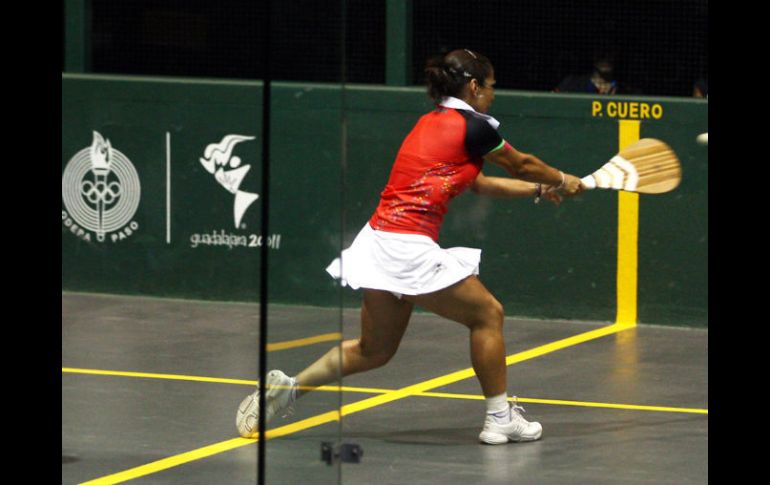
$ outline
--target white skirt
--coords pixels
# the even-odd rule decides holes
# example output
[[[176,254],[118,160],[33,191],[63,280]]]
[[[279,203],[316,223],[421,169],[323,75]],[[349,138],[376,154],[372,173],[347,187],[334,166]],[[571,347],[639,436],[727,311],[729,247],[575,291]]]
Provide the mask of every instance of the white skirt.
[[[389,291],[399,297],[403,295],[418,295],[434,292],[450,286],[470,276],[478,274],[481,253],[480,249],[462,247],[443,249],[428,236],[376,231],[367,223],[358,234],[350,247],[342,251],[341,257],[335,259],[325,270],[336,279],[340,279],[343,286],[349,286],[353,289],[365,288]]]

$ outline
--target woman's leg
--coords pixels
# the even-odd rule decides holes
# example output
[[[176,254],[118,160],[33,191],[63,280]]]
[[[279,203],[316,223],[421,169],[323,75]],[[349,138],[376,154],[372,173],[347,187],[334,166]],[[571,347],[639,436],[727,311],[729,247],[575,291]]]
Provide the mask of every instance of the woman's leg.
[[[316,387],[334,382],[342,377],[379,367],[387,363],[396,352],[408,324],[413,307],[412,303],[398,298],[386,291],[364,289],[361,313],[361,337],[357,339],[343,341],[341,346],[336,346],[319,359],[297,375],[298,396]],[[342,368],[340,370],[340,351]]]
[[[433,293],[415,296],[404,296],[406,300],[421,306],[439,315],[465,325],[470,331],[470,349],[472,365],[480,382],[485,397],[497,396],[506,392],[506,379],[505,348],[502,331],[504,314],[502,305],[486,288],[476,276],[471,276],[456,284]]]

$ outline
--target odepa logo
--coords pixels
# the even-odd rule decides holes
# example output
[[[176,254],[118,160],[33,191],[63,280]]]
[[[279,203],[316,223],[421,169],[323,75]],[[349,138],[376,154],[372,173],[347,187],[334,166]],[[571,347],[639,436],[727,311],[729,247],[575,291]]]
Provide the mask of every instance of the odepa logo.
[[[92,145],[76,153],[68,162],[62,178],[62,198],[66,211],[62,211],[62,222],[75,235],[86,241],[91,241],[92,233],[97,241],[102,242],[108,239],[112,242],[120,241],[134,233],[138,228],[138,224],[132,220],[138,207],[141,194],[140,182],[137,171],[131,161],[98,132],[94,131]]]

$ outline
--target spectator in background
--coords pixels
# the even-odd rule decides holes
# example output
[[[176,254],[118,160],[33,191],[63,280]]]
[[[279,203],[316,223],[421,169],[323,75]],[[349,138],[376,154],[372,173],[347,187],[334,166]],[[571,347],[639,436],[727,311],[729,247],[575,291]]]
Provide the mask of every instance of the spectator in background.
[[[708,82],[706,78],[701,77],[694,83],[693,90],[693,97],[702,98],[708,98]]]
[[[630,90],[620,84],[616,77],[615,64],[615,55],[607,52],[599,52],[594,55],[593,70],[589,73],[578,75],[570,75],[561,81],[557,87],[553,89],[553,92],[587,93],[604,95],[625,94],[629,94]]]

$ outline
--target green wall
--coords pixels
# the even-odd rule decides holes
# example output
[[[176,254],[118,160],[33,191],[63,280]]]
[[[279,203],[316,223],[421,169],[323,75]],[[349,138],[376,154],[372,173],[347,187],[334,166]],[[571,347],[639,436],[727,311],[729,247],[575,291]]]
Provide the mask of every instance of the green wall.
[[[239,188],[245,192],[260,193],[261,83],[232,82],[62,74],[62,174],[77,152],[91,145],[95,129],[134,164],[141,183],[141,197],[131,235],[102,242],[73,233],[69,211],[62,205],[62,289],[240,301],[258,300],[259,251],[255,244],[259,230],[260,198],[247,209],[239,227],[234,226],[233,197],[199,162],[206,148],[232,133],[257,137],[237,144],[231,153],[251,168]],[[272,83],[270,301],[316,305],[356,305],[360,295],[347,289],[341,292],[323,268],[349,243],[373,211],[401,141],[420,115],[431,107],[422,89],[348,85],[344,91],[332,84]],[[581,176],[591,172],[618,151],[618,112],[632,113],[630,103],[646,103],[649,116],[641,120],[641,136],[663,138],[678,152],[683,164],[683,184],[671,194],[640,197],[639,220],[638,316],[641,323],[708,326],[707,149],[695,143],[696,135],[707,130],[707,102],[686,99],[613,97],[596,100],[591,96],[499,91],[491,113],[502,122],[500,133],[518,149],[534,153],[561,169]],[[557,207],[525,200],[486,199],[469,192],[453,201],[441,234],[441,246],[466,246],[482,248],[481,278],[512,315],[557,319],[614,321],[617,248],[617,193],[594,190]],[[194,244],[213,233],[246,242],[246,246]],[[502,171],[490,165],[484,173],[501,176]],[[167,163],[166,132],[170,141],[170,157]]]

